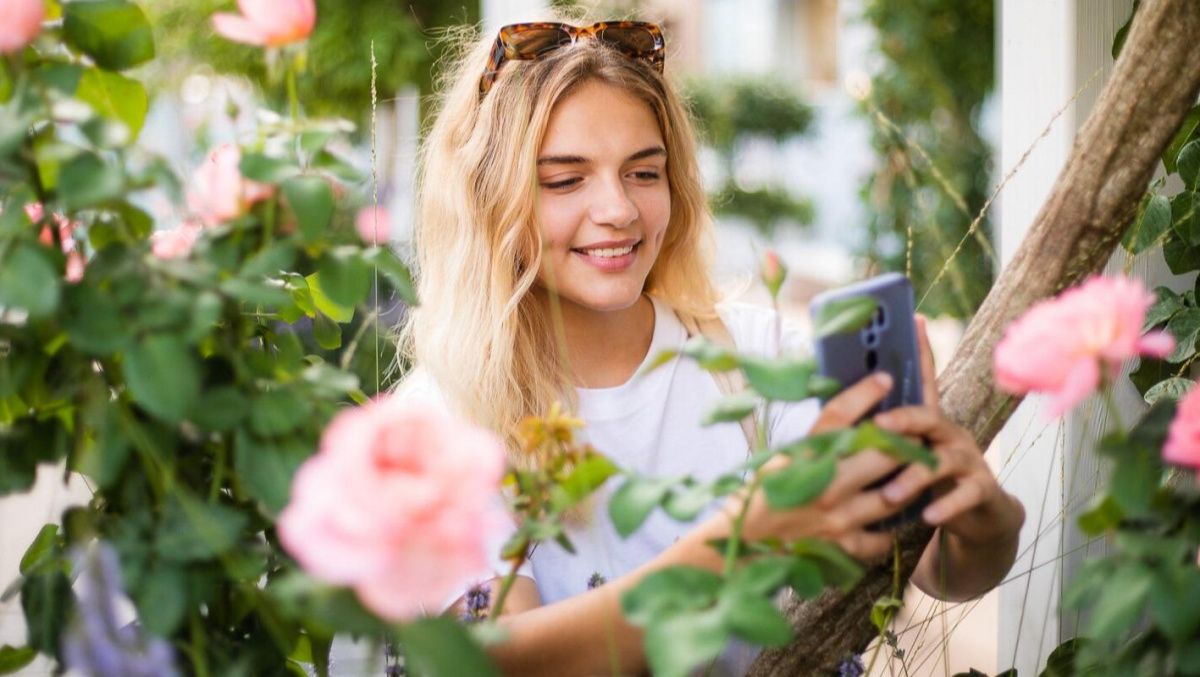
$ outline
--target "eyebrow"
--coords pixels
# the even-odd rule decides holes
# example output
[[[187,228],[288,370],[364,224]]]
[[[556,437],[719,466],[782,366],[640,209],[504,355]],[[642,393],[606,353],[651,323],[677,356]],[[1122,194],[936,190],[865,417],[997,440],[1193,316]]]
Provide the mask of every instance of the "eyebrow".
[[[556,155],[554,156],[546,156],[540,157],[537,161],[538,166],[554,164],[584,164],[588,162],[588,159],[581,156],[573,155]],[[666,156],[666,149],[660,146],[653,146],[638,151],[626,158],[625,162],[630,162],[656,156]]]

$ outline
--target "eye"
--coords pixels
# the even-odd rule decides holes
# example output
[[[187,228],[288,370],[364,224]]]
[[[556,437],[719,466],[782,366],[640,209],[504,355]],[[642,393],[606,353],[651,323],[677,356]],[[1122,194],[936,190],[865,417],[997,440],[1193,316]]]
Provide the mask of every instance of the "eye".
[[[573,177],[571,178],[549,182],[544,182],[540,185],[545,189],[551,190],[567,188],[578,183],[581,179],[578,177]]]
[[[639,181],[650,182],[657,181],[661,176],[660,172],[656,170],[640,170],[632,173],[632,176]]]

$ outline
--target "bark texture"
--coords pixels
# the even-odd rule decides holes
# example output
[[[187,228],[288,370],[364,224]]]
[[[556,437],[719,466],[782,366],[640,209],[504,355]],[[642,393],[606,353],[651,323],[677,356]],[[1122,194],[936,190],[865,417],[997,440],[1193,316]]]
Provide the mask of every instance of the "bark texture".
[[[994,390],[990,357],[1007,324],[1037,302],[1103,268],[1133,217],[1162,153],[1200,93],[1200,0],[1145,0],[1140,6],[1112,75],[1083,127],[1079,130],[1071,156],[1010,264],[1004,269],[967,330],[958,349],[940,380],[941,400],[948,417],[972,432],[985,450],[1020,401]],[[764,651],[748,673],[752,677],[830,674],[847,655],[862,650],[876,636],[868,615],[876,598],[891,593],[891,562],[870,569],[858,586],[847,594],[829,593],[814,601],[789,600],[786,613],[797,630],[795,642],[786,647]],[[933,530],[914,524],[901,532],[903,578],[910,576]]]

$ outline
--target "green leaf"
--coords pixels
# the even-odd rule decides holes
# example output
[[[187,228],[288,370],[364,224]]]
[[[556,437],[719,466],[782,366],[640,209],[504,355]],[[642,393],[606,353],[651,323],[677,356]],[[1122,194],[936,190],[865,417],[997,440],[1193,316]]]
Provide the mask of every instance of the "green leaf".
[[[140,623],[150,632],[156,635],[167,637],[175,631],[187,610],[187,588],[182,570],[175,566],[161,561],[147,574],[140,578],[135,590],[135,599]]]
[[[263,280],[240,278],[235,277],[224,280],[219,286],[220,291],[239,301],[250,305],[271,308],[287,307],[292,305],[292,295],[281,287]]]
[[[1177,237],[1169,237],[1163,245],[1163,253],[1164,259],[1173,274],[1182,275],[1200,269],[1200,247],[1189,246],[1181,235]]]
[[[44,573],[26,577],[21,584],[21,604],[27,628],[28,644],[39,652],[48,655],[58,655],[60,635],[67,626],[67,616],[72,597],[71,583],[59,569],[53,569]]]
[[[1176,313],[1185,308],[1183,297],[1167,287],[1160,286],[1155,289],[1156,301],[1147,311],[1142,330],[1146,331],[1170,320]]]
[[[724,422],[736,422],[754,413],[756,407],[759,401],[758,395],[751,390],[746,390],[741,392],[722,397],[714,407],[706,413],[701,423],[706,426]]]
[[[341,327],[333,320],[323,314],[318,314],[313,320],[313,332],[314,338],[320,347],[327,350],[335,350],[341,347],[342,343],[342,338]]]
[[[820,567],[812,561],[805,559],[794,559],[791,564],[788,581],[789,584],[797,596],[806,599],[813,599],[822,593],[824,588],[824,578]]]
[[[95,438],[82,449],[71,465],[72,469],[90,477],[103,489],[112,488],[115,482],[119,479],[129,457],[130,443],[119,427],[117,412],[111,408],[106,408],[101,419],[97,422]]]
[[[1100,596],[1092,610],[1092,614],[1086,625],[1087,629],[1086,634],[1089,638],[1101,641],[1114,638],[1131,629],[1141,613],[1148,593],[1153,583],[1152,573],[1139,564],[1117,569],[1108,585],[1104,586]]]
[[[101,67],[110,70],[122,70],[136,66],[154,57],[154,45],[151,27],[140,7],[124,0],[97,0],[89,2],[71,2],[63,5],[64,19],[64,37],[72,47],[90,56]]]
[[[1200,632],[1200,570],[1190,564],[1184,567],[1172,566],[1158,572],[1149,593],[1149,605],[1150,613],[1160,631],[1177,643],[1182,643],[1189,639],[1198,637]]]
[[[636,585],[621,596],[622,612],[630,622],[640,626],[650,625],[665,617],[683,612],[701,609],[712,605],[723,583],[721,576],[708,570],[690,566],[673,566],[650,573]]]
[[[791,625],[770,600],[763,597],[743,594],[726,596],[722,599],[725,613],[725,620],[733,634],[761,646],[784,646],[793,639],[793,630]]]
[[[1172,224],[1171,204],[1167,198],[1161,195],[1153,195],[1139,213],[1139,217],[1126,235],[1127,244],[1126,248],[1132,253],[1137,254],[1142,252],[1158,243],[1163,236],[1169,232]]]
[[[1177,170],[1186,188],[1194,190],[1197,186],[1197,182],[1200,177],[1200,139],[1190,142],[1180,150],[1177,160]]]
[[[1163,153],[1162,160],[1167,173],[1175,173],[1177,169],[1177,159],[1183,147],[1191,141],[1197,128],[1200,124],[1200,105],[1191,109],[1186,116],[1181,126]]]
[[[1175,233],[1186,244],[1193,248],[1200,247],[1200,199],[1197,192],[1185,192],[1177,195],[1171,199],[1173,228]],[[1196,154],[1200,155],[1200,140],[1189,145],[1197,146]],[[1200,161],[1200,156],[1196,160]]]
[[[51,314],[57,309],[60,299],[60,274],[48,259],[50,254],[39,246],[19,242],[0,262],[0,306],[23,308],[33,317],[43,317]]]
[[[875,628],[882,634],[891,623],[897,613],[903,606],[903,601],[895,597],[885,596],[876,600],[870,613],[870,619]]]
[[[830,454],[811,460],[795,459],[779,470],[768,474],[763,480],[763,490],[770,508],[777,510],[797,507],[808,503],[823,493],[836,475],[836,458]]]
[[[242,431],[236,434],[234,463],[240,484],[252,498],[256,500],[267,515],[276,516],[286,505],[289,499],[292,479],[296,471],[311,452],[302,445],[271,445],[258,442]]]
[[[794,557],[773,555],[759,557],[738,569],[731,575],[725,590],[732,594],[762,597],[774,592],[784,584],[791,576],[794,563],[798,561]]]
[[[685,677],[694,668],[710,661],[721,653],[729,638],[728,631],[721,613],[715,609],[703,613],[673,617],[653,624],[647,628],[644,641],[647,658],[653,674],[657,677]]]
[[[406,665],[416,677],[438,677],[454,675],[477,675],[481,677],[500,675],[480,646],[473,641],[466,628],[449,617],[423,618],[405,625],[400,633],[405,651]]]
[[[1179,401],[1186,395],[1195,384],[1192,380],[1184,378],[1171,378],[1157,384],[1151,388],[1145,393],[1144,398],[1145,402],[1149,405],[1153,405],[1161,399],[1165,398],[1174,401]]]
[[[639,371],[638,376],[644,376],[660,368],[681,354],[679,350],[669,349],[662,350],[654,356],[654,358],[649,362]]]
[[[689,486],[684,486],[673,489],[662,503],[663,510],[675,520],[685,522],[693,520],[707,507],[711,504],[715,497],[713,486],[708,484],[694,484]]]
[[[0,650],[0,675],[15,674],[33,662],[37,655],[36,651],[29,647],[13,647],[9,645],[4,645]]]
[[[334,204],[332,190],[329,183],[325,179],[314,176],[298,176],[283,182],[283,191],[289,205],[296,216],[300,232],[305,241],[312,242],[327,234],[328,227],[333,213]]]
[[[402,300],[409,306],[415,306],[419,304],[413,279],[409,269],[389,248],[373,248],[364,253],[364,260],[369,264],[374,266],[385,275]]]
[[[937,464],[937,457],[926,447],[898,434],[885,430],[870,422],[860,423],[854,430],[853,441],[853,451],[859,451],[870,449],[875,449],[901,462],[916,462],[921,463],[931,468],[935,468]]]
[[[1106,495],[1093,506],[1079,516],[1078,523],[1082,531],[1089,536],[1096,536],[1115,529],[1119,526],[1124,515],[1120,507],[1112,497]]]
[[[215,431],[228,431],[236,427],[245,417],[249,406],[247,398],[234,386],[220,386],[205,391],[196,401],[187,418],[202,428]]]
[[[250,257],[242,267],[239,274],[243,277],[249,279],[277,276],[283,271],[290,270],[294,265],[296,254],[295,248],[290,241],[280,241],[272,244]]]
[[[346,322],[353,313],[353,309],[363,302],[370,289],[370,270],[353,251],[340,250],[321,258],[319,276],[307,278],[314,301],[321,311],[337,321]],[[331,302],[340,312],[327,312],[325,301]]]
[[[601,455],[597,454],[588,457],[574,467],[571,473],[558,484],[552,491],[551,502],[555,510],[564,510],[579,503],[595,491],[611,477],[620,471],[609,459]]]
[[[703,335],[691,337],[683,346],[681,353],[695,360],[704,369],[711,372],[723,372],[738,368],[738,359],[736,353],[718,345]]]
[[[872,296],[855,296],[829,302],[820,307],[814,320],[814,332],[817,338],[821,338],[835,334],[847,333],[859,330],[866,326],[877,309],[878,303]]]
[[[621,538],[626,538],[639,528],[655,507],[664,499],[671,487],[672,482],[656,479],[650,479],[632,476],[613,494],[609,504],[609,517]]]
[[[806,538],[791,543],[790,547],[793,554],[806,558],[819,568],[824,579],[827,584],[839,587],[844,591],[853,586],[861,577],[864,571],[862,565],[835,544],[828,541],[812,538]]]
[[[65,163],[60,171],[58,191],[64,205],[69,210],[78,210],[98,205],[113,200],[122,194],[124,187],[124,180],[121,170],[107,164],[93,153],[81,153]]]
[[[768,359],[755,356],[740,356],[739,365],[753,389],[767,399],[778,401],[799,401],[807,398],[811,395],[808,390],[809,378],[815,370],[813,361],[792,358]]]
[[[162,559],[182,562],[207,559],[230,549],[236,542],[247,521],[246,516],[233,508],[213,503],[204,503],[178,494],[168,505],[157,532],[156,549]]]
[[[63,323],[71,343],[84,352],[99,357],[106,357],[124,348],[130,340],[128,323],[124,320],[117,306],[110,297],[93,284],[66,285],[64,296],[65,313]]]
[[[165,420],[172,422],[180,422],[191,408],[199,393],[201,380],[195,358],[184,343],[171,334],[159,334],[147,338],[132,347],[126,355],[123,367],[126,382],[133,399],[147,411]]]
[[[83,73],[75,94],[77,98],[87,103],[98,113],[106,117],[123,123],[127,129],[130,141],[137,138],[143,126],[149,106],[149,98],[143,85],[139,82],[116,73],[88,67]]]
[[[1175,314],[1167,324],[1166,329],[1176,338],[1176,346],[1174,351],[1165,358],[1167,362],[1174,363],[1182,362],[1194,353],[1197,340],[1200,336],[1200,308],[1188,308]]]
[[[308,419],[311,412],[308,402],[291,389],[279,388],[256,395],[250,403],[250,427],[256,433],[263,436],[280,435],[294,430]]]
[[[1064,642],[1053,650],[1047,660],[1045,669],[1040,673],[1039,677],[1076,677],[1075,662],[1076,656],[1089,640],[1085,638],[1073,638]]]
[[[245,178],[262,183],[272,184],[281,182],[296,176],[301,172],[300,168],[288,161],[257,153],[245,153],[239,163],[239,171]]]
[[[30,571],[38,567],[42,560],[54,554],[58,541],[58,526],[54,524],[46,524],[40,530],[22,557],[19,564],[19,573],[25,575]]]
[[[328,173],[341,180],[348,183],[358,183],[365,180],[364,175],[349,162],[326,150],[322,149],[313,158],[311,167]]]

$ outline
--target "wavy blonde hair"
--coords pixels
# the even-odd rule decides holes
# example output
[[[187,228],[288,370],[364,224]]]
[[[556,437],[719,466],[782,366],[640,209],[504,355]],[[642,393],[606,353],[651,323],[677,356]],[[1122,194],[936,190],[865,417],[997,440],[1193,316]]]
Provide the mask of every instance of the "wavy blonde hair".
[[[537,215],[537,157],[554,106],[583,83],[597,80],[622,89],[645,101],[655,113],[666,148],[672,212],[662,246],[645,288],[680,312],[703,318],[715,316],[716,293],[708,274],[712,248],[712,226],[697,162],[693,127],[683,101],[672,85],[646,63],[625,56],[595,40],[585,40],[535,61],[507,61],[490,91],[481,99],[477,86],[494,38],[480,39],[458,62],[441,91],[435,122],[426,137],[419,157],[417,222],[415,232],[417,286],[421,305],[409,314],[400,333],[400,353],[428,373],[451,408],[501,435],[515,455],[519,423],[529,415],[544,415],[557,400],[574,410],[575,392],[565,356],[560,352],[550,294],[536,284],[543,246]]]

